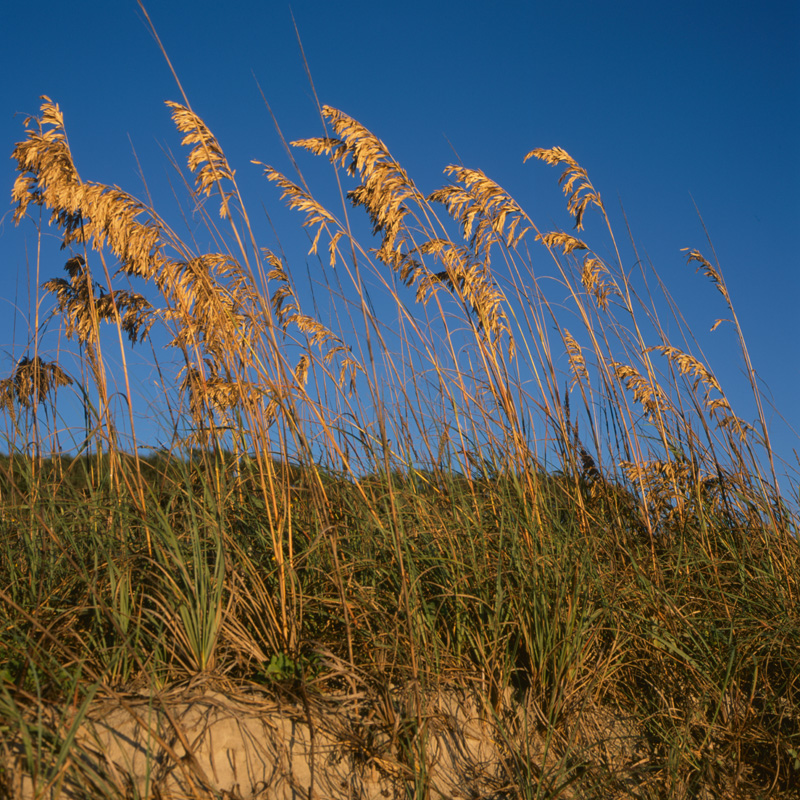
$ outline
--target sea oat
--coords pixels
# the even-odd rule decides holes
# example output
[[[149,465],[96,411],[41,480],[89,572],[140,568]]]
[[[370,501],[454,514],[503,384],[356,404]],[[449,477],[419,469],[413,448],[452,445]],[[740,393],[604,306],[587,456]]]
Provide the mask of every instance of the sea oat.
[[[634,400],[640,404],[651,419],[661,411],[666,400],[661,389],[647,380],[633,367],[612,361],[610,365],[618,380],[622,381],[628,390],[633,392]]]
[[[142,294],[117,289],[113,294],[107,291],[97,282],[93,281],[83,256],[76,256],[67,261],[65,268],[69,275],[69,281],[59,278],[45,282],[42,287],[56,297],[58,311],[65,321],[65,333],[68,339],[77,339],[81,344],[95,346],[98,332],[93,320],[93,313],[100,320],[113,322],[119,313],[121,329],[128,335],[132,345],[146,338],[155,320],[154,308]],[[90,291],[94,292],[93,298],[88,297]]]
[[[736,415],[731,414],[722,417],[718,419],[718,425],[722,428],[732,433],[741,441],[745,441],[750,431],[755,431],[754,427]]]
[[[364,371],[362,366],[349,355],[353,351],[337,335],[317,320],[309,316],[297,313],[293,316],[293,321],[300,331],[310,337],[310,344],[317,346],[322,349],[323,345],[328,346],[323,358],[323,363],[328,364],[338,355],[347,354],[340,363],[340,368],[337,383],[341,388],[344,384],[347,375],[352,392],[355,390],[355,374]]]
[[[279,325],[285,334],[291,321],[299,311],[299,306],[283,266],[281,265],[272,269],[266,276],[271,280],[281,283],[273,292],[271,299],[272,308]]]
[[[560,248],[565,255],[567,255],[576,250],[588,250],[588,246],[580,240],[564,232],[551,232],[537,235],[536,239],[541,241],[549,248],[556,247]]]
[[[451,217],[460,223],[464,237],[470,239],[470,246],[476,253],[487,256],[492,242],[502,241],[510,248],[516,247],[531,226],[523,224],[527,217],[513,198],[480,170],[451,165],[445,168],[445,173],[454,176],[457,182],[434,192],[428,197],[428,202],[440,202],[445,205]]]
[[[609,299],[613,294],[619,297],[620,293],[613,282],[609,283],[601,278],[601,274],[609,274],[608,268],[603,261],[588,255],[584,257],[581,275],[581,282],[585,289],[593,295],[599,307],[604,311],[608,311]]]
[[[580,346],[571,334],[566,328],[563,335],[570,364],[570,369],[573,375],[570,385],[570,391],[578,383],[583,381],[585,385],[589,386],[589,375],[586,366],[584,357]]]
[[[15,419],[15,403],[28,408],[44,403],[51,392],[55,393],[59,387],[70,385],[74,382],[61,368],[57,362],[46,362],[37,356],[31,359],[26,356],[19,360],[11,376],[0,381],[0,406],[10,413],[12,420]]]
[[[254,163],[263,167],[264,174],[269,181],[277,183],[282,190],[281,199],[285,199],[290,208],[303,212],[306,216],[303,226],[307,227],[318,226],[309,253],[316,254],[319,240],[323,230],[328,230],[329,225],[340,229],[337,219],[303,189],[287,179],[284,175],[270,166],[254,160]],[[342,235],[342,230],[337,230],[334,235]],[[335,262],[331,258],[331,266]]]
[[[568,210],[576,218],[575,226],[577,230],[582,230],[583,226],[582,221],[586,208],[592,204],[603,210],[601,199],[588,178],[588,174],[566,151],[559,147],[549,149],[537,148],[527,154],[524,158],[524,162],[533,156],[551,165],[565,164],[566,168],[559,179],[559,183],[568,199]]]
[[[448,288],[453,295],[460,299],[474,316],[479,330],[486,332],[491,337],[499,337],[504,334],[509,337],[509,346],[513,353],[513,339],[503,307],[503,296],[490,279],[484,262],[478,258],[469,247],[455,245],[447,239],[434,238],[419,246],[418,252],[425,255],[434,255],[447,269],[436,273],[428,272],[418,278],[416,301],[425,304],[437,286],[442,285]]]
[[[376,254],[380,260],[393,268],[397,266],[401,243],[398,239],[403,228],[403,221],[409,210],[405,205],[410,198],[421,202],[422,197],[405,171],[393,158],[383,142],[357,121],[342,112],[325,105],[323,115],[331,124],[338,138],[329,137],[298,140],[291,143],[315,153],[327,155],[333,164],[344,165],[349,157],[346,169],[351,176],[359,176],[363,183],[348,192],[348,197],[354,206],[363,206],[372,222],[374,233],[381,235],[382,243]]]
[[[711,388],[722,394],[722,390],[717,380],[704,365],[691,355],[669,345],[659,345],[647,348],[644,352],[659,352],[666,356],[672,364],[677,365],[680,375],[691,375],[696,377],[707,386],[706,398]]]
[[[682,248],[682,252],[687,252],[687,264],[695,261],[699,263],[698,271],[702,270],[703,274],[710,279],[724,298],[729,308],[733,307],[726,286],[722,277],[718,270],[706,259],[702,255],[697,249],[691,250],[688,248]],[[719,321],[715,324],[719,325]]]
[[[27,139],[15,146],[12,157],[17,161],[18,175],[12,193],[12,199],[17,205],[13,217],[17,223],[25,216],[30,203],[51,209],[51,223],[63,230],[63,247],[73,244],[90,244],[96,250],[101,250],[106,242],[119,261],[122,272],[147,278],[160,276],[165,259],[162,254],[161,227],[151,210],[129,195],[116,188],[80,181],[67,141],[60,109],[45,96],[41,107],[42,115],[35,128],[30,127],[30,118],[25,121]]]
[[[197,192],[208,197],[215,187],[221,196],[220,217],[230,218],[229,201],[234,192],[223,188],[222,180],[233,182],[234,172],[229,165],[217,140],[203,121],[190,109],[176,102],[167,101],[166,105],[170,108],[173,121],[179,131],[184,134],[181,144],[185,146],[193,145],[187,161],[188,167],[195,176]]]

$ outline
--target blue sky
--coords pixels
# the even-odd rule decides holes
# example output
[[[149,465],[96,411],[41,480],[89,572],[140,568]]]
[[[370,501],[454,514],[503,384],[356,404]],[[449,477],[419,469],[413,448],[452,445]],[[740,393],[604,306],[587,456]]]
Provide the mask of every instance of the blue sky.
[[[620,237],[625,237],[621,203],[641,253],[653,260],[699,335],[724,313],[718,295],[683,259],[681,247],[710,252],[693,204],[698,207],[714,243],[759,376],[777,407],[797,430],[800,426],[800,374],[795,317],[800,291],[795,239],[800,207],[800,6],[795,0],[752,2],[472,2],[354,2],[234,0],[225,5],[207,0],[152,0],[147,7],[193,106],[220,140],[248,194],[297,231],[299,222],[279,213],[275,188],[263,181],[251,158],[290,168],[258,91],[261,86],[288,140],[322,134],[295,35],[293,13],[320,101],[345,111],[379,135],[426,193],[444,184],[443,168],[457,158],[494,178],[527,209],[540,228],[569,227],[555,169],[521,159],[534,147],[562,146],[585,167],[604,199]],[[74,155],[83,179],[113,183],[139,196],[144,193],[134,150],[157,202],[169,193],[164,149],[181,150],[163,101],[181,97],[134,0],[82,0],[70,4],[45,0],[37,4],[9,4],[0,36],[0,68],[6,77],[0,95],[0,148],[10,155],[26,116],[38,112],[40,94],[50,95],[63,109]],[[25,291],[35,238],[32,224],[16,229],[0,203],[0,378],[24,352]],[[734,399],[744,382],[732,332],[699,337],[713,367]],[[787,458],[797,443],[775,418],[778,450]],[[15,175],[12,160],[2,159],[0,177],[8,198]],[[44,279],[62,274],[57,259]],[[753,416],[744,394],[742,416]]]

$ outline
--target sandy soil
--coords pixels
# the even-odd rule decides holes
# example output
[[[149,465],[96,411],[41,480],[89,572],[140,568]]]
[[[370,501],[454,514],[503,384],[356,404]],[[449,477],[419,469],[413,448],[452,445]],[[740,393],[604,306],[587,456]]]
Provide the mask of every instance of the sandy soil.
[[[0,798],[81,800],[95,797],[165,800],[220,798],[227,800],[375,799],[415,797],[415,787],[426,780],[430,798],[492,798],[518,796],[522,787],[515,785],[513,759],[523,756],[542,766],[562,749],[556,739],[547,742],[527,725],[507,718],[501,725],[476,692],[453,689],[427,695],[417,711],[418,696],[413,690],[360,691],[312,697],[278,693],[211,690],[208,686],[194,686],[157,695],[113,694],[95,698],[82,715],[73,710],[39,708],[55,744],[33,769],[26,767],[24,735],[1,736],[7,768],[0,771]],[[583,716],[582,729],[570,738],[574,754],[616,772],[639,758],[636,730],[597,708],[595,713]],[[68,750],[60,745],[74,734],[74,744]],[[69,753],[59,766],[59,753]]]

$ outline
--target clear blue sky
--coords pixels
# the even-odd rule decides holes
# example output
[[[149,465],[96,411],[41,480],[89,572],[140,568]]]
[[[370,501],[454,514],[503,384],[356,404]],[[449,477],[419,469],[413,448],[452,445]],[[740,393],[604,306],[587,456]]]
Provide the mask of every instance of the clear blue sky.
[[[715,245],[760,378],[794,427],[800,427],[800,369],[796,316],[800,290],[796,242],[800,204],[800,5],[795,0],[628,2],[435,2],[338,2],[262,0],[151,0],[147,7],[195,109],[216,134],[250,197],[277,209],[275,187],[264,182],[250,158],[289,169],[255,81],[259,82],[288,139],[320,135],[321,129],[297,45],[291,14],[296,20],[320,100],[355,117],[383,139],[425,192],[443,185],[442,169],[458,155],[465,165],[483,169],[526,207],[542,229],[568,225],[555,169],[521,159],[534,147],[562,146],[584,166],[606,202],[621,237],[626,235],[618,205],[622,202],[638,245],[659,268],[696,331],[703,334],[724,311],[716,294],[684,261],[680,248],[709,250],[692,202],[698,206]],[[35,4],[6,4],[0,36],[0,148],[10,156],[26,115],[38,113],[40,94],[50,95],[64,111],[73,151],[82,177],[143,194],[133,147],[152,189],[166,192],[164,147],[181,150],[163,101],[181,97],[134,0],[43,1]],[[26,255],[36,243],[32,225],[15,230],[8,213],[0,225],[0,377],[7,376],[24,350],[24,320],[14,317],[13,299],[25,314]],[[734,398],[742,376],[731,331],[700,338],[712,365]],[[15,163],[1,159],[0,183],[10,199]],[[775,434],[785,457],[796,444],[776,420]],[[43,279],[62,274],[57,261]]]

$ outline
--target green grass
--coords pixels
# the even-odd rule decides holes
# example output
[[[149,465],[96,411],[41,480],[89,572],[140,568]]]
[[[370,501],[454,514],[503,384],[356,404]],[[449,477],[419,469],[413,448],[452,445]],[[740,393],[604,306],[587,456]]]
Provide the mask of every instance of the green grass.
[[[797,779],[800,637],[791,575],[750,521],[705,508],[707,539],[698,528],[661,534],[654,543],[641,525],[628,518],[634,500],[602,484],[583,485],[540,473],[535,476],[538,498],[533,504],[512,477],[470,482],[462,476],[399,476],[363,479],[364,497],[343,477],[327,476],[323,494],[316,474],[295,469],[292,487],[279,501],[279,514],[292,531],[288,629],[278,605],[281,577],[259,493],[241,477],[218,486],[192,461],[173,461],[169,468],[153,469],[146,514],[88,483],[55,483],[39,505],[6,502],[0,563],[3,606],[2,664],[7,725],[26,718],[15,704],[39,699],[63,703],[103,685],[167,687],[202,672],[246,687],[297,679],[322,692],[326,677],[319,653],[333,653],[354,672],[386,685],[418,680],[425,691],[448,685],[478,685],[502,721],[519,705],[528,709],[527,726],[553,738],[551,763],[544,776],[518,752],[512,760],[517,792],[553,796],[566,779],[587,794],[632,780],[649,796],[694,796],[703,785],[715,795],[762,796],[788,791]],[[601,706],[636,722],[647,748],[645,767],[588,765],[573,760],[569,740],[582,713],[591,716]],[[54,769],[45,743],[32,749]]]
[[[425,699],[446,688],[469,687],[483,698],[501,742],[507,782],[499,796],[794,797],[800,773],[800,644],[796,483],[782,492],[758,388],[752,384],[757,417],[750,426],[735,414],[711,368],[690,352],[691,335],[662,282],[636,282],[588,175],[563,150],[533,151],[539,159],[564,167],[565,192],[579,231],[592,213],[601,222],[608,261],[564,231],[541,234],[519,206],[482,173],[458,168],[451,185],[425,198],[375,137],[339,111],[323,111],[334,138],[299,144],[346,167],[339,180],[359,180],[348,201],[368,213],[375,237],[363,246],[351,229],[346,202],[338,219],[297,184],[266,168],[290,205],[302,212],[321,256],[320,291],[329,294],[330,318],[304,313],[288,261],[262,249],[221,147],[188,106],[173,106],[176,124],[191,144],[197,214],[211,195],[220,199],[226,231],[206,215],[213,253],[184,242],[156,211],[116,188],[85,184],[74,171],[59,109],[49,102],[18,148],[18,222],[39,205],[53,212],[70,257],[67,278],[42,285],[82,368],[71,376],[35,332],[32,353],[0,385],[8,422],[6,456],[0,457],[0,743],[21,746],[26,771],[52,786],[82,767],[69,728],[60,739],[42,709],[86,708],[95,693],[169,689],[202,678],[209,685],[322,695],[365,681],[377,694],[408,686],[416,701],[402,723],[387,721],[397,756],[414,769],[414,796],[426,797]],[[143,457],[125,353],[158,330],[184,358],[184,371],[165,380],[163,418],[173,420],[170,446]],[[71,385],[84,407],[83,453],[75,457],[59,449],[58,402]],[[751,362],[719,266],[691,252],[735,323],[734,343],[746,365]],[[560,275],[560,300],[549,300],[537,281],[529,245]],[[376,314],[366,285],[396,309],[392,327]],[[93,796],[115,796],[106,775],[85,776]]]

